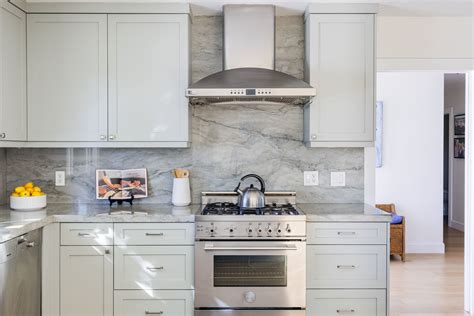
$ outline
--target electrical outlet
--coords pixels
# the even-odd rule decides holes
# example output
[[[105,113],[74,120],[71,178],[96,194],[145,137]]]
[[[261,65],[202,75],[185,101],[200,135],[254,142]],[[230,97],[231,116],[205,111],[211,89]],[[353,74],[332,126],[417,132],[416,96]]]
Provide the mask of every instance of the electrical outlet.
[[[55,185],[58,186],[65,186],[66,179],[65,178],[66,176],[65,171],[56,171],[55,174]]]
[[[304,171],[304,186],[315,186],[319,185],[319,172],[317,171]]]
[[[344,172],[331,172],[331,186],[345,186],[345,179],[346,173]]]

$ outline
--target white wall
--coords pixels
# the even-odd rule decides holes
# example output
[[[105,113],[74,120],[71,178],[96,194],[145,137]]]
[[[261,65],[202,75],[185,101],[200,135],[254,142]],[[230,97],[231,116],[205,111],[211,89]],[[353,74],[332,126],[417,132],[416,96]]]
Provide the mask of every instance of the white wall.
[[[395,203],[399,213],[406,216],[406,248],[408,253],[444,253],[443,234],[443,105],[444,77],[442,73],[420,72],[412,72],[394,73],[389,72],[377,74],[377,100],[384,102],[383,161],[383,166],[375,170],[375,203]]]
[[[464,183],[465,177],[465,159],[456,159],[452,158],[452,174],[450,175],[452,178],[451,199],[452,197],[451,206],[452,206],[451,215],[449,219],[449,226],[459,230],[464,230],[464,205],[465,187]],[[461,114],[465,114],[465,99],[466,91],[465,74],[445,74],[444,93],[444,108],[453,108],[454,115]],[[450,124],[454,124],[452,118]],[[451,152],[454,149],[450,148]]]
[[[464,71],[474,69],[474,18],[463,16],[386,16],[378,16],[377,21],[377,65],[379,71],[412,70],[416,71],[421,70],[460,70]]]

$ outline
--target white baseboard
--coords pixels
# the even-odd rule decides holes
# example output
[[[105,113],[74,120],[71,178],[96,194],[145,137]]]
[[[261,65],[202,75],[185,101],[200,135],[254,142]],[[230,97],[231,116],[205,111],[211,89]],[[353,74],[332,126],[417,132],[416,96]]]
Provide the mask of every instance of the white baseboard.
[[[464,232],[464,224],[456,221],[449,221],[448,226],[454,229]]]
[[[406,244],[406,252],[409,253],[427,253],[440,254],[444,254],[445,252],[445,247],[444,243],[426,243],[421,244]]]

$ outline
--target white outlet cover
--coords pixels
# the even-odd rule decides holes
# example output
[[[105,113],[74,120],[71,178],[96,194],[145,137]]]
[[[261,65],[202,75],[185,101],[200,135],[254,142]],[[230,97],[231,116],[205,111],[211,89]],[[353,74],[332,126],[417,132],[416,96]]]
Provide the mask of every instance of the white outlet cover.
[[[65,186],[65,179],[66,175],[65,171],[56,171],[55,174],[55,185],[58,186]]]
[[[346,179],[345,181],[346,173],[344,172],[331,172],[331,186],[335,186],[336,187],[341,186],[345,186],[346,184]]]
[[[318,186],[319,184],[319,172],[317,171],[304,171],[304,186]]]

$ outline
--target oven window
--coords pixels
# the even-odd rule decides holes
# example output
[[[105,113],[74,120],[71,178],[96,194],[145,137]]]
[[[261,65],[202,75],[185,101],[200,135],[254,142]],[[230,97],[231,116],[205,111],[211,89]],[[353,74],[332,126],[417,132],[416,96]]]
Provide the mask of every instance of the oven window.
[[[248,256],[214,256],[214,287],[240,287],[244,286],[263,287],[283,287],[287,286],[287,260],[286,256],[270,255],[260,256],[256,255]]]

